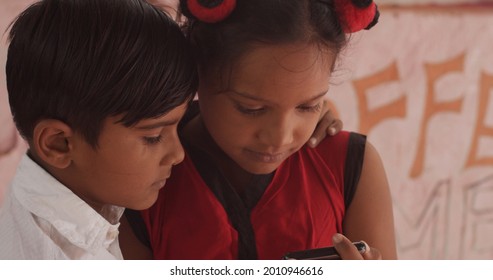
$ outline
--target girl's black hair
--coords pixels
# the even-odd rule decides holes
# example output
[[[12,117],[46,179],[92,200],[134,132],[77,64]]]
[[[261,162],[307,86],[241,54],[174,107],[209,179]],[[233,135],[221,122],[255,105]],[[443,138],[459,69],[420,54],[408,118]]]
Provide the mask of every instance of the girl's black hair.
[[[180,4],[182,13],[189,19],[185,29],[188,36],[197,51],[200,67],[207,73],[224,69],[231,69],[233,63],[245,53],[252,48],[259,45],[285,44],[303,42],[316,44],[333,54],[338,55],[347,42],[346,36],[335,12],[333,0],[237,0],[236,7],[230,15],[221,22],[209,24],[196,20],[186,7],[186,0],[181,0]]]
[[[42,0],[27,8],[12,24],[9,36],[10,42],[7,59],[6,71],[9,102],[16,126],[25,139],[30,140],[36,123],[42,119],[57,119],[65,122],[82,135],[92,146],[97,147],[102,122],[105,118],[122,114],[121,123],[128,127],[143,119],[160,117],[176,107],[192,99],[198,85],[196,62],[188,43],[178,25],[163,12],[142,0]]]

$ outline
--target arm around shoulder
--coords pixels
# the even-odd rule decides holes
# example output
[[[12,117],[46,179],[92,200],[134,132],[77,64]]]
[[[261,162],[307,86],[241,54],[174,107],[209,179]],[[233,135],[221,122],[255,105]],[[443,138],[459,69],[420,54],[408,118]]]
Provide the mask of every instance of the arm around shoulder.
[[[383,259],[397,259],[395,239],[393,214],[392,201],[387,178],[382,161],[375,147],[368,142],[366,142],[363,165],[359,182],[351,204],[347,210],[343,226],[344,234],[353,241],[365,240],[372,247],[377,249],[381,254]]]

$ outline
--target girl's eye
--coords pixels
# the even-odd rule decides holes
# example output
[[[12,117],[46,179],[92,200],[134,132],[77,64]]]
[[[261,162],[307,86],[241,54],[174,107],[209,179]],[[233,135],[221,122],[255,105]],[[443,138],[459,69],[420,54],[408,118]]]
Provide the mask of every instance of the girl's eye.
[[[320,112],[321,107],[321,103],[316,104],[318,105],[310,106],[299,106],[298,109],[303,112]]]
[[[151,145],[153,145],[161,142],[162,138],[162,136],[160,135],[156,137],[143,137],[145,143]]]
[[[252,116],[256,116],[262,114],[265,110],[265,108],[257,108],[253,109],[244,107],[238,104],[236,104],[236,109],[240,112],[244,114]]]

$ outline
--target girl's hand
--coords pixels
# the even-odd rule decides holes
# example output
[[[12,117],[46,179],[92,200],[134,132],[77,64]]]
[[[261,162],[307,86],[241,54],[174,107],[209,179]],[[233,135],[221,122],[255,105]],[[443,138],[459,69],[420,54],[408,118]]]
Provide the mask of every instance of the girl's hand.
[[[327,101],[324,100],[321,113],[321,117],[314,132],[311,137],[308,141],[308,145],[313,148],[315,147],[328,135],[332,136],[337,134],[341,129],[342,131],[343,124],[341,120],[336,118],[332,113]]]
[[[337,233],[332,237],[333,241],[333,244],[336,249],[343,260],[381,260],[382,256],[378,250],[369,246],[365,243],[367,245],[364,253],[360,253],[357,249],[351,242],[351,241],[342,234]]]

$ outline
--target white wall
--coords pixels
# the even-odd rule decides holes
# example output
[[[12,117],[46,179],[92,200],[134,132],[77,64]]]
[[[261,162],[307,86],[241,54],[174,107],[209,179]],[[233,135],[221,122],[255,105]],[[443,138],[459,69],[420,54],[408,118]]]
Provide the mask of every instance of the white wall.
[[[0,32],[2,35],[0,42],[0,102],[0,203],[1,203],[5,190],[6,185],[11,179],[15,171],[17,163],[27,147],[18,134],[12,121],[11,115],[8,103],[5,76],[5,67],[7,48],[7,33],[3,33],[15,16],[32,2],[32,0],[0,0]]]
[[[387,170],[393,196],[399,257],[409,259],[493,259],[493,157],[493,51],[493,7],[476,11],[461,12],[445,9],[440,11],[384,10],[379,24],[373,30],[355,35],[336,80],[345,82],[333,88],[329,95],[347,128],[365,133],[380,152]]]

